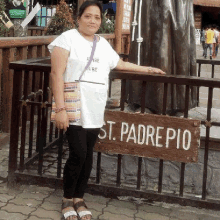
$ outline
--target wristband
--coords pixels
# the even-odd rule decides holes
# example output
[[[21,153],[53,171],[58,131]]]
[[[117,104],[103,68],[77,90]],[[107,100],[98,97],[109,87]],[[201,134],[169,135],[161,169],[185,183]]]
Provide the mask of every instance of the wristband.
[[[58,108],[55,109],[55,113],[58,113],[63,110],[67,110],[66,109],[65,105],[64,107]]]

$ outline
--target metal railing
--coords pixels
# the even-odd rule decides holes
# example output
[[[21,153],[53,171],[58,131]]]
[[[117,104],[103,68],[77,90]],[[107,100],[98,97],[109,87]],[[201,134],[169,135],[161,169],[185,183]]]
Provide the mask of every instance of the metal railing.
[[[11,137],[9,163],[9,184],[19,180],[23,182],[45,185],[49,185],[55,187],[62,185],[62,171],[68,150],[63,141],[64,135],[62,131],[54,130],[53,124],[49,122],[51,103],[51,95],[48,90],[49,83],[50,63],[49,59],[45,61],[39,59],[36,60],[13,63],[9,65],[15,71],[13,93],[12,116],[13,126],[11,126]],[[126,93],[126,80],[134,81],[138,80],[142,81],[141,113],[145,113],[145,94],[147,82],[155,82],[163,85],[163,91],[162,114],[167,116],[167,98],[169,94],[169,88],[171,85],[182,86],[185,88],[184,100],[185,106],[183,114],[184,118],[188,118],[189,114],[189,101],[190,91],[202,87],[208,88],[207,112],[206,118],[202,123],[205,127],[206,131],[204,145],[205,144],[203,161],[202,184],[201,195],[196,197],[191,193],[185,192],[185,177],[186,163],[178,163],[180,168],[179,183],[175,185],[174,193],[167,192],[164,180],[164,169],[165,161],[161,159],[158,162],[158,177],[156,191],[142,184],[143,173],[142,172],[143,160],[142,156],[138,158],[136,185],[128,187],[122,181],[122,163],[123,155],[117,155],[117,168],[115,172],[116,179],[114,183],[105,180],[102,169],[103,152],[97,152],[97,161],[95,182],[90,182],[88,191],[105,194],[107,196],[131,196],[145,198],[151,201],[161,201],[206,208],[215,209],[220,209],[220,203],[217,197],[211,199],[207,194],[207,182],[211,181],[212,177],[208,176],[208,157],[210,150],[210,130],[211,126],[219,126],[220,124],[211,121],[211,114],[213,95],[213,89],[220,89],[220,80],[218,79],[195,77],[178,76],[164,75],[148,75],[139,73],[119,71],[112,71],[109,78],[121,80],[121,87],[120,110],[125,111]],[[54,153],[53,169],[56,169],[55,173],[47,174],[48,162],[46,158],[51,155],[48,151]],[[40,76],[40,85],[38,90],[34,89],[35,81],[34,81],[37,71]],[[27,83],[32,76],[32,89],[28,93]],[[19,145],[19,118],[22,117],[20,137],[21,141]],[[27,130],[28,113],[30,116],[29,130]],[[35,108],[38,113],[34,122],[34,113]],[[34,137],[34,123],[37,127],[36,135]],[[22,70],[25,70],[23,83],[22,80]],[[23,93],[21,94],[23,84]]]

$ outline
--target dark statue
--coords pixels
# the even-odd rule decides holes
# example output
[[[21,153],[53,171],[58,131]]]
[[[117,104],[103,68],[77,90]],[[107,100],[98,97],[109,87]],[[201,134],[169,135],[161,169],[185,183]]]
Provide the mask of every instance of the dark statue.
[[[173,75],[196,76],[196,55],[195,32],[194,24],[193,1],[189,0],[143,0],[141,8],[140,5],[141,0],[136,0],[137,8],[136,20],[138,24],[138,18],[140,10],[141,9],[141,36],[143,40],[140,47],[140,54],[139,59],[140,65],[150,66],[160,68],[168,74]],[[150,109],[153,113],[162,113],[163,101],[163,91],[164,89],[162,84],[148,82],[146,90],[146,108]],[[169,85],[168,90],[167,113],[175,115],[176,112],[183,112],[185,105],[185,86],[178,86],[174,85],[173,87]],[[142,82],[138,81],[130,81],[128,84],[128,101],[131,106],[140,106],[141,100],[141,88]],[[134,41],[131,42],[129,61],[138,64],[138,38],[140,37],[138,33],[138,26],[137,24],[133,33],[134,37]],[[190,89],[190,97],[189,108],[192,108],[196,106],[196,89]],[[135,0],[133,2],[133,13],[135,17]],[[131,34],[132,36],[133,27],[131,27]]]

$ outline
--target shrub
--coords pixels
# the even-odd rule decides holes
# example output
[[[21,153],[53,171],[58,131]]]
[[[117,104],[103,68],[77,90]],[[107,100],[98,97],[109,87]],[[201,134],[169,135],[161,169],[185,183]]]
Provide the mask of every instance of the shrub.
[[[0,37],[4,37],[6,35],[4,34],[8,32],[8,28],[6,28],[4,24],[3,24],[1,20],[0,21]],[[4,16],[2,12],[4,12],[6,8],[5,0],[0,0],[0,16]]]
[[[65,0],[61,0],[59,4],[57,5],[56,9],[56,13],[52,18],[46,30],[46,35],[59,35],[62,33],[75,27],[73,17],[73,12],[71,8],[66,4]]]
[[[112,19],[111,20],[106,17],[107,13],[107,9],[103,15],[102,25],[101,26],[98,32],[100,34],[114,33],[115,27],[115,21],[116,20]]]

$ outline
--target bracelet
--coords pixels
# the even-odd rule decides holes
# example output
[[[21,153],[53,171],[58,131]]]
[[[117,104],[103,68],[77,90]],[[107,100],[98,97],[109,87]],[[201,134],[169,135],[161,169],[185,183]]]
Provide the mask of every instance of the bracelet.
[[[58,108],[55,109],[55,113],[58,113],[63,110],[67,110],[66,109],[65,105],[64,107]]]

